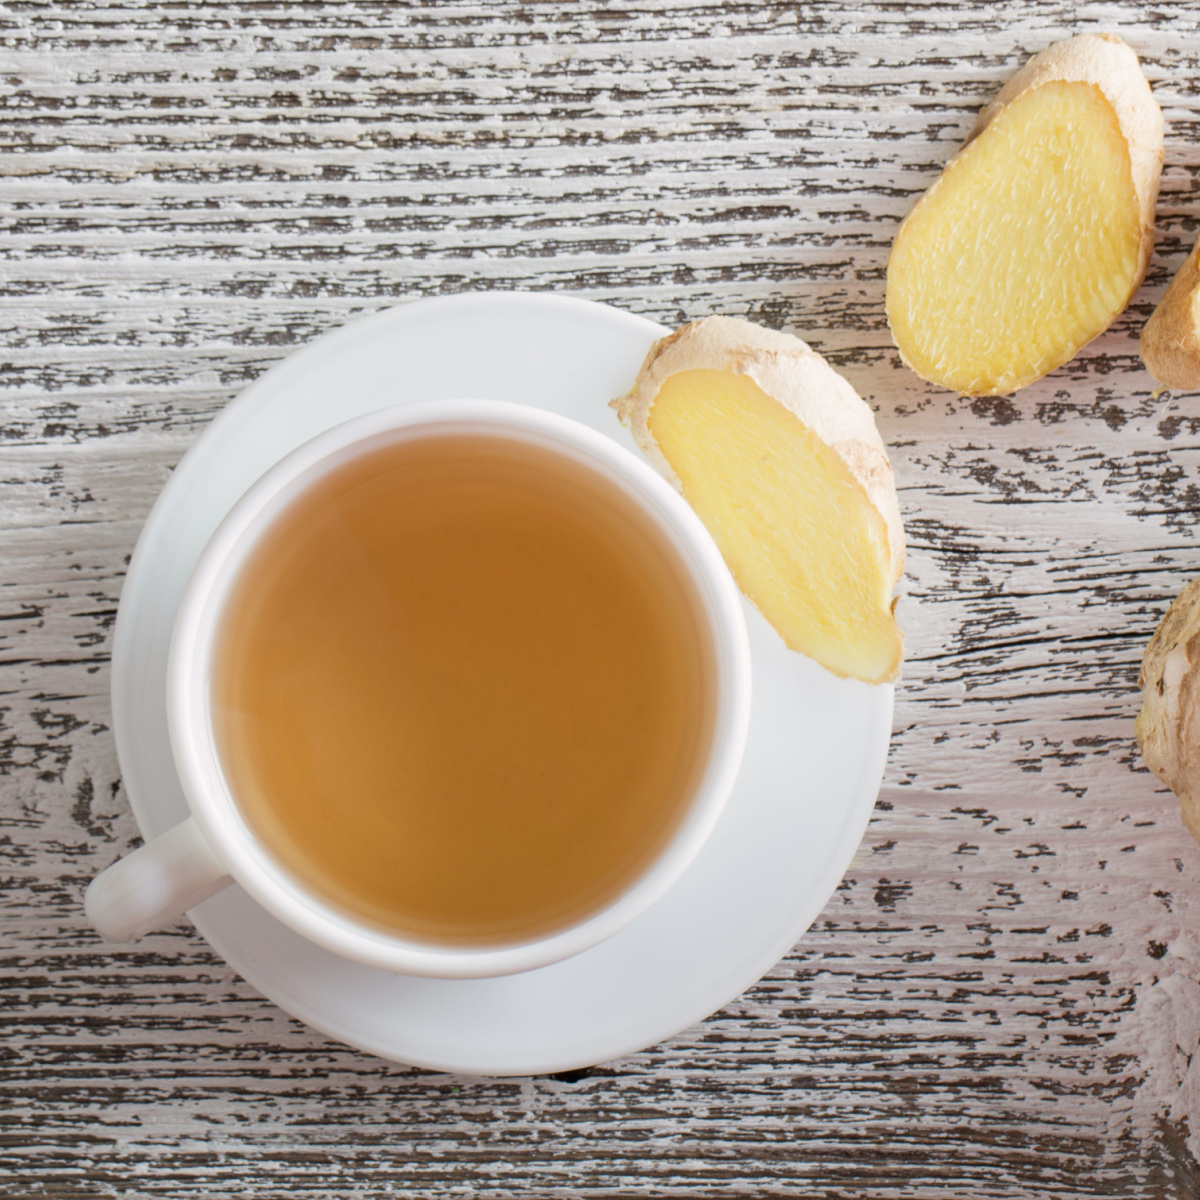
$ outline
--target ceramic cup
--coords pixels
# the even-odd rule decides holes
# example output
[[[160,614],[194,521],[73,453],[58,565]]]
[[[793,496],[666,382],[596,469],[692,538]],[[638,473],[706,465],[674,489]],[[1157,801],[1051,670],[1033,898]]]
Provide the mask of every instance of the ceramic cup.
[[[497,976],[535,968],[569,957],[616,933],[661,896],[693,860],[715,825],[735,779],[747,733],[750,704],[749,650],[739,595],[713,541],[684,500],[643,461],[603,435],[564,417],[524,406],[478,399],[407,405],[371,413],[324,432],[289,454],[253,485],[230,511],[203,551],[185,590],[172,636],[165,699],[174,760],[192,816],[108,868],[90,883],[84,902],[89,919],[107,941],[126,942],[168,922],[235,881],[282,922],[319,945],[353,960],[399,973],[451,978]],[[370,926],[332,906],[281,865],[243,819],[220,766],[209,703],[214,647],[226,599],[259,538],[282,511],[328,472],[370,449],[396,441],[451,434],[508,438],[541,447],[594,470],[622,489],[673,545],[689,573],[711,638],[716,678],[715,724],[704,767],[676,833],[627,889],[612,902],[569,927],[518,944],[477,947],[430,944]]]

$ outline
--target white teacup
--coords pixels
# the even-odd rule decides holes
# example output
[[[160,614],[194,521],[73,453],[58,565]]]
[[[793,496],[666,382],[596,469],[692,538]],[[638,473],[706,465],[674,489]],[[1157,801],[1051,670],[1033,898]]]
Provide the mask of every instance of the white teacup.
[[[235,505],[204,549],[183,595],[172,638],[165,696],[174,760],[192,814],[189,819],[107,868],[90,884],[84,901],[89,919],[106,940],[125,943],[172,920],[235,881],[278,919],[322,947],[368,965],[405,974],[458,978],[497,976],[541,967],[583,951],[619,931],[660,897],[687,868],[715,826],[738,771],[747,732],[750,706],[749,649],[739,596],[714,542],[685,501],[644,462],[600,433],[544,410],[493,401],[465,400],[423,403],[378,411],[337,426],[304,444],[269,470]],[[209,702],[216,635],[231,586],[264,530],[294,499],[334,469],[373,446],[397,440],[459,433],[514,439],[552,451],[597,472],[619,487],[669,540],[688,572],[712,643],[716,705],[714,729],[702,770],[678,827],[663,849],[615,900],[566,928],[515,944],[474,947],[414,940],[360,922],[332,905],[281,865],[243,818],[220,765]]]

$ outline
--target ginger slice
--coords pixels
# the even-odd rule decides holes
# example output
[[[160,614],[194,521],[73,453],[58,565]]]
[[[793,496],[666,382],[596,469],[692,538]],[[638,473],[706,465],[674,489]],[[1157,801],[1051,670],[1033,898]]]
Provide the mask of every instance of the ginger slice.
[[[630,394],[612,403],[647,456],[684,496],[708,528],[738,584],[791,649],[803,652],[834,673],[874,683],[895,679],[903,656],[902,638],[893,615],[892,590],[903,568],[904,540],[892,472],[870,409],[843,379],[800,339],[729,318],[711,318],[685,327],[654,345]]]
[[[1196,244],[1167,289],[1143,330],[1139,342],[1140,356],[1151,375],[1162,384],[1177,389],[1200,389],[1200,238]]]
[[[887,269],[887,315],[901,358],[925,379],[968,395],[1010,394],[1063,364],[1106,328],[1125,307],[1143,279],[1153,246],[1153,218],[1162,160],[1162,117],[1132,50],[1116,37],[1085,35],[1054,45],[1031,60],[983,112],[972,135],[902,224],[894,242]]]
[[[1144,702],[1134,724],[1137,741],[1146,766],[1179,797],[1183,821],[1194,837],[1200,842],[1200,578],[1187,583],[1168,609],[1145,650],[1138,680]]]

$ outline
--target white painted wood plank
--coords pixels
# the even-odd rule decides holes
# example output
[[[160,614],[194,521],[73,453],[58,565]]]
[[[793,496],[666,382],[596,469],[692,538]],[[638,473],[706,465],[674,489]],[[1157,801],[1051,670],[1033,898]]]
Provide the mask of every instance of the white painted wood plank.
[[[812,5],[650,0],[634,10],[580,3],[15,5],[0,9],[0,898],[0,1178],[16,1196],[529,1194],[1158,1197],[1200,1194],[1196,1049],[1200,1034],[1199,852],[1141,766],[1131,743],[1139,652],[1170,597],[1196,571],[1200,422],[1191,397],[1159,398],[1136,360],[1136,334],[1200,223],[1200,11],[1190,4]],[[768,978],[720,1015],[666,1044],[576,1079],[492,1082],[435,1077],[378,1062],[328,1043],[257,998],[185,926],[114,954],[86,931],[78,901],[90,873],[135,841],[108,730],[108,641],[127,554],[168,470],[221,405],[293,347],[358,314],[421,296],[484,288],[566,289],[671,323],[721,311],[804,332],[877,407],[901,483],[911,551],[900,609],[910,649],[882,802],[855,863],[814,929]],[[1000,84],[1031,52],[1079,28],[1121,31],[1140,53],[1169,123],[1156,255],[1148,282],[1125,315],[1074,363],[1009,400],[967,401],[925,386],[900,365],[883,320],[883,274],[893,230]]]

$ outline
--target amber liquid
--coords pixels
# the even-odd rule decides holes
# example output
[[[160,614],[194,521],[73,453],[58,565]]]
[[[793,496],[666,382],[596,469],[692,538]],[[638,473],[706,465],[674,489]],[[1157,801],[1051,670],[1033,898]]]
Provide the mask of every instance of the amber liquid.
[[[585,917],[616,897],[640,874],[675,832],[703,768],[713,728],[712,644],[678,553],[612,483],[555,453],[502,438],[445,435],[378,447],[327,475],[283,512],[255,547],[232,592],[219,635],[211,696],[221,764],[244,817],[285,870],[335,906],[375,925],[426,941],[491,944],[538,937]]]

